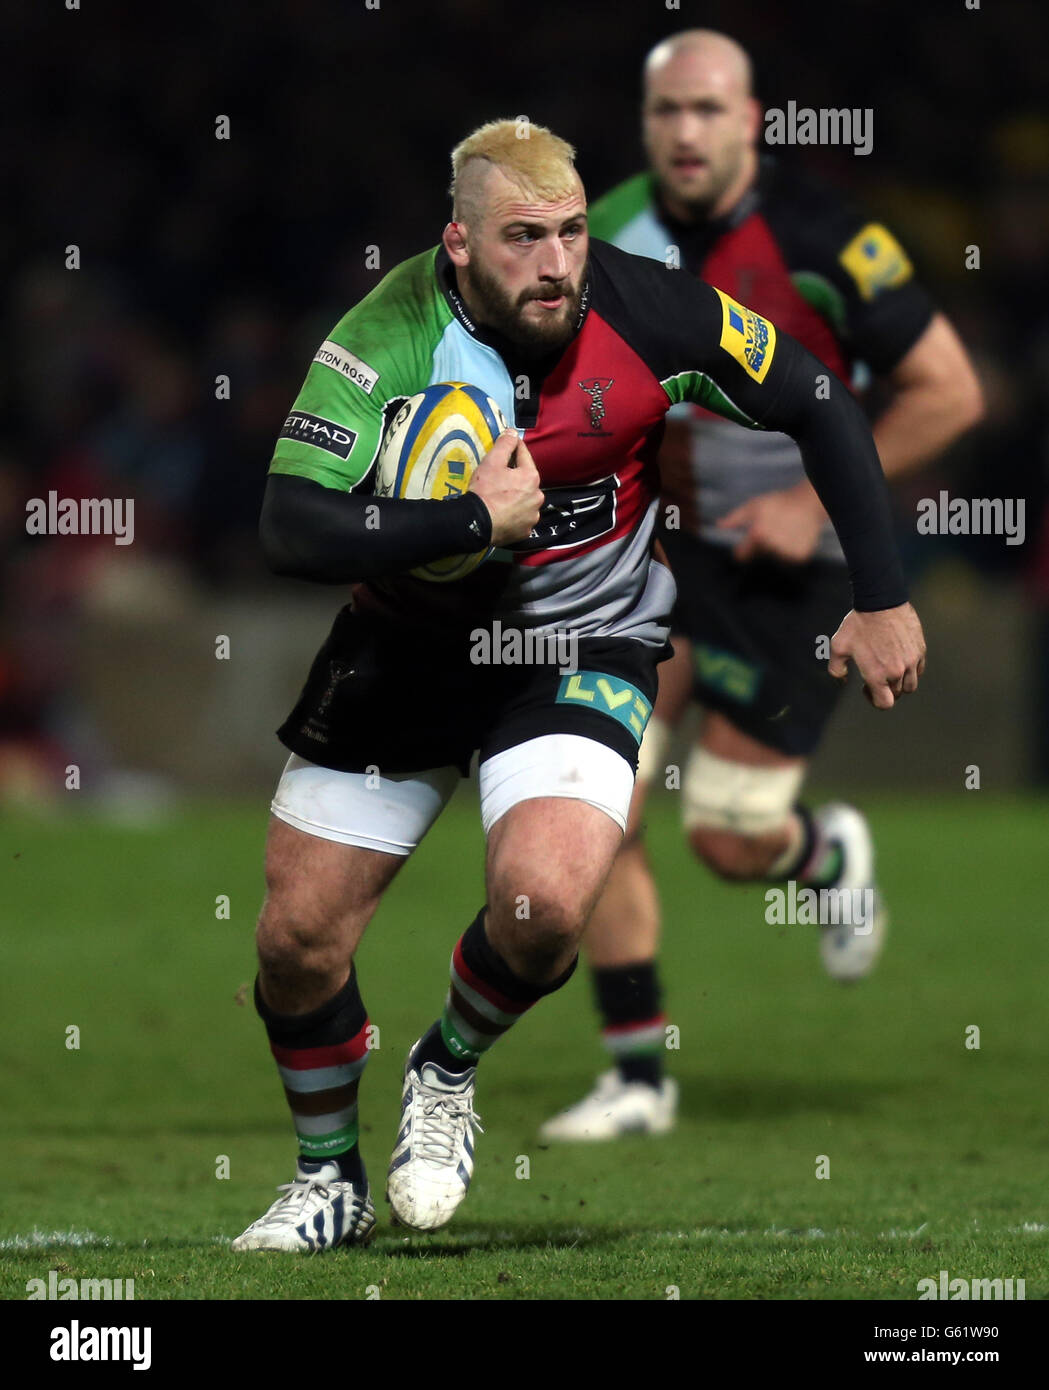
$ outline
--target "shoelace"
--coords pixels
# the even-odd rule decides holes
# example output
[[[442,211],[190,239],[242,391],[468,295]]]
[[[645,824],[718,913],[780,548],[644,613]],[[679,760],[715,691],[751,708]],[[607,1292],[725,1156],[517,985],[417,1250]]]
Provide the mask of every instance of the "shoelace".
[[[471,1126],[478,1132],[484,1133],[479,1117],[473,1112],[471,1104],[458,1096],[431,1093],[422,1099],[422,1126],[417,1146],[423,1158],[441,1164],[447,1164],[455,1157],[460,1131]],[[443,1127],[449,1122],[454,1123],[454,1131],[450,1136]]]
[[[283,1194],[273,1210],[264,1217],[265,1221],[277,1220],[293,1224],[299,1220],[302,1208],[308,1198],[315,1192],[323,1199],[327,1197],[328,1183],[319,1181],[314,1176],[307,1179],[299,1179],[278,1186],[277,1191]]]
[[[300,1220],[303,1206],[309,1197],[315,1192],[322,1200],[327,1200],[330,1195],[331,1180],[319,1180],[314,1176],[307,1179],[299,1179],[277,1186],[277,1192],[284,1194],[270,1211],[260,1218],[261,1222],[269,1223],[274,1221],[294,1225]],[[348,1183],[351,1188],[351,1210],[355,1204],[363,1207],[363,1197]]]

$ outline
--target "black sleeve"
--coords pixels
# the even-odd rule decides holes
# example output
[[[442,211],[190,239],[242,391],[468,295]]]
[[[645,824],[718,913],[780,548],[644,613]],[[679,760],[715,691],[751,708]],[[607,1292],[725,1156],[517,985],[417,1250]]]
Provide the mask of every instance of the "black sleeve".
[[[595,275],[613,323],[661,381],[670,404],[690,400],[741,424],[785,432],[798,443],[806,473],[828,513],[847,559],[856,610],[872,611],[898,606],[907,600],[907,589],[894,537],[888,493],[868,421],[846,387],[808,349],[739,302],[687,274],[598,243],[600,262],[608,275]]]
[[[329,488],[304,478],[283,474],[268,476],[260,520],[260,539],[267,564],[278,575],[334,584],[359,582],[406,571],[416,566],[450,556],[479,551],[491,543],[491,517],[483,500],[474,493],[443,501],[378,498]]]

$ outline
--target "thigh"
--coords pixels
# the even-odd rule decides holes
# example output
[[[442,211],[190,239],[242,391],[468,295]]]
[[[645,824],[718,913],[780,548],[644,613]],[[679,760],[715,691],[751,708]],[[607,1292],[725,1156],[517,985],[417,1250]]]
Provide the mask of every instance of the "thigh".
[[[653,719],[675,727],[681,720],[693,697],[693,656],[689,639],[684,633],[673,632],[671,642],[673,655],[658,666],[658,690],[653,712]]]
[[[266,898],[261,921],[263,935],[292,936],[306,949],[337,941],[352,954],[381,896],[404,862],[404,857],[315,836],[298,829],[281,818],[272,815],[267,835],[265,864]]]
[[[295,936],[309,944],[335,943],[352,954],[386,887],[436,819],[458,784],[458,769],[448,767],[410,774],[349,773],[318,766],[294,755],[289,760],[273,798],[266,854],[267,899],[263,912],[263,933]]]
[[[580,936],[604,885],[623,835],[620,826],[605,812],[586,802],[571,799],[538,797],[514,804],[493,827],[488,837],[486,872],[490,909],[494,917],[522,922],[521,931],[527,933],[529,924],[559,926],[567,936]]]
[[[822,560],[798,567],[762,560],[739,564],[727,549],[687,538],[668,549],[679,589],[674,623],[691,639],[695,697],[706,709],[716,711],[752,741],[792,759],[809,755],[818,745],[841,694],[840,686],[828,676],[818,639],[831,637],[852,604],[848,579],[843,567]]]
[[[658,691],[651,718],[647,726],[640,746],[635,783],[626,830],[629,838],[635,835],[639,828],[646,793],[651,784],[664,782],[668,767],[668,761],[678,729],[692,701],[692,657],[690,643],[686,637],[675,633],[672,637],[672,656],[658,667]]]
[[[784,753],[737,727],[729,717],[715,710],[710,710],[706,713],[697,741],[700,747],[720,758],[749,767],[770,768],[807,767],[807,759],[800,757],[793,757]]]
[[[578,669],[535,668],[507,673],[480,750],[481,819],[487,836],[488,934],[513,969],[527,978],[550,980],[568,965],[603,887],[627,823],[639,747],[655,698],[657,661],[662,652],[633,641],[585,639],[579,642]]]

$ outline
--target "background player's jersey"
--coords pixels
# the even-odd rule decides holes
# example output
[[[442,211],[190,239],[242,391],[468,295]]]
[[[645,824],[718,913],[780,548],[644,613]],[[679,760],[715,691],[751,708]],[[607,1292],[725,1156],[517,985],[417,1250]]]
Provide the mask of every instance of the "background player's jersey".
[[[877,373],[890,372],[923,333],[933,312],[931,300],[915,282],[907,255],[887,229],[847,210],[832,194],[765,156],[756,182],[726,217],[695,224],[680,224],[661,207],[653,174],[640,174],[615,188],[589,208],[590,231],[627,251],[679,266],[745,303],[800,341],[846,383],[851,380],[854,363],[861,360]],[[781,433],[748,434],[705,411],[692,410],[690,414],[691,440],[685,467],[676,469],[666,460],[663,483],[665,499],[680,506],[683,528],[712,542],[732,546],[740,533],[716,528],[716,520],[756,494],[789,488],[805,477],[800,455],[791,437]],[[841,560],[841,550],[831,526],[822,531],[815,557]]]
[[[573,628],[579,636],[622,636],[661,646],[673,597],[673,582],[666,568],[651,558],[658,483],[656,462],[667,409],[692,401],[751,427],[797,419],[812,392],[812,359],[746,306],[700,282],[593,240],[576,333],[567,345],[544,359],[520,358],[506,341],[472,322],[456,290],[453,268],[441,247],[402,263],[340,321],[320,347],[278,440],[270,471],[296,475],[339,490],[369,489],[385,421],[396,403],[438,381],[465,381],[485,391],[525,435],[547,500],[530,538],[494,556],[466,579],[437,585],[404,574],[363,586],[356,601],[403,622],[455,625],[498,618],[506,625],[547,630]]]

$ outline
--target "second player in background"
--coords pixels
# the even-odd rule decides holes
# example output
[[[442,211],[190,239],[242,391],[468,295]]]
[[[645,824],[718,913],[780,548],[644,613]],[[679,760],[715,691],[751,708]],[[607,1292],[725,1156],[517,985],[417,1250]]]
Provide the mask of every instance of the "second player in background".
[[[702,728],[681,772],[682,825],[694,854],[719,876],[739,882],[779,881],[872,894],[873,920],[820,927],[822,964],[834,979],[853,982],[871,972],[883,945],[887,915],[874,881],[874,843],[862,812],[840,801],[811,809],[797,798],[841,691],[818,658],[817,639],[834,633],[851,604],[844,556],[789,436],[753,430],[686,404],[672,412],[660,458],[663,492],[661,538],[679,589],[672,627],[675,656],[660,669],[659,696],[642,748],[626,837],[584,937],[605,1042],[613,1062],[590,1093],[541,1127],[546,1140],[598,1139],[671,1129],[676,1116],[677,1084],[663,1073],[665,1026],[657,959],[661,923],[658,893],[645,856],[639,823],[647,789],[664,778],[671,738],[693,700],[704,709]],[[848,384],[860,363],[887,383],[893,395],[872,429],[884,471],[890,480],[929,461],[982,416],[981,389],[958,334],[915,280],[907,254],[887,228],[847,208],[840,198],[760,149],[762,108],[753,93],[750,58],[734,40],[712,31],[690,30],[657,44],[644,65],[643,134],[650,167],[603,196],[589,210],[590,234],[700,277],[790,332]]]

